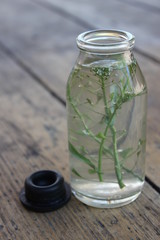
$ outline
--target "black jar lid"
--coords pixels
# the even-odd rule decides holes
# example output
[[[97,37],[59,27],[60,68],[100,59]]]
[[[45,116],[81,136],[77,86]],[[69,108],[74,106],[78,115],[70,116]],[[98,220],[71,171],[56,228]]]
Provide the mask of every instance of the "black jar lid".
[[[37,212],[46,212],[55,210],[63,206],[70,200],[71,194],[71,190],[69,184],[64,181],[64,179],[61,174],[56,171],[44,170],[40,170],[42,171],[35,172],[28,177],[25,181],[25,185],[23,189],[21,191],[19,196],[21,203],[28,209]]]

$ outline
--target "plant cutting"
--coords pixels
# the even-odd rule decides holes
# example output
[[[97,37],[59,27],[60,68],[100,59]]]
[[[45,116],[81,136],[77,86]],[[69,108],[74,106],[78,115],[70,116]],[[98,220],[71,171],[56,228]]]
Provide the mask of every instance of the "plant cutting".
[[[106,55],[92,52],[88,54],[83,50],[81,51],[77,62],[69,78],[67,85],[68,128],[71,176],[71,182],[73,191],[77,198],[90,205],[101,207],[108,207],[106,200],[111,202],[112,206],[118,206],[129,201],[127,195],[137,197],[141,190],[144,180],[144,169],[145,147],[146,138],[145,134],[146,118],[146,86],[136,61],[132,54],[120,53]],[[103,32],[107,42],[109,37],[106,32]],[[88,40],[84,40],[88,48]],[[122,201],[126,196],[126,202]],[[111,46],[107,43],[108,48]],[[101,43],[99,48],[102,48]]]

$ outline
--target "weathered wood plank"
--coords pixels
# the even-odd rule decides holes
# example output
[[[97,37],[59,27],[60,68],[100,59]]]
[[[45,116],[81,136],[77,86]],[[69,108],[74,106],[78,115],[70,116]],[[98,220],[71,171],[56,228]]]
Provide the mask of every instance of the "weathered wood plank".
[[[160,4],[159,0],[151,0],[153,1],[147,0],[135,0],[131,2],[132,1],[126,0],[119,0],[117,1],[121,1],[127,4],[131,4],[138,8],[140,7],[141,8],[145,8],[149,10],[150,11],[157,13],[160,11]]]
[[[0,200],[1,204],[0,211],[0,233],[1,239],[5,240],[14,239],[18,240],[45,239],[64,240],[68,239],[72,240],[91,239],[151,239],[158,240],[160,235],[159,229],[160,215],[159,207],[160,201],[159,194],[146,184],[142,195],[133,203],[123,208],[103,210],[88,207],[78,201],[73,196],[69,203],[63,208],[51,213],[39,214],[26,211],[19,202],[18,195],[23,183],[25,177],[33,171],[41,169],[56,169],[62,172],[68,181],[68,164],[66,148],[66,128],[65,111],[62,105],[48,94],[45,90],[32,79],[13,62],[0,51],[0,150]]]
[[[71,21],[68,21],[60,15],[55,13],[49,12],[46,10],[27,0],[6,0],[1,3],[0,12],[0,22],[4,22],[0,26],[0,40],[4,43],[11,49],[19,56],[21,56],[25,63],[29,64],[29,67],[34,67],[34,71],[38,73],[49,85],[54,84],[55,89],[58,89],[61,96],[65,96],[65,87],[62,80],[67,78],[66,72],[68,74],[75,60],[76,52],[73,51],[76,50],[75,39],[79,33],[85,29],[81,27],[77,28],[75,23]]]
[[[12,0],[6,0],[1,4],[0,13],[0,21],[4,23],[0,25],[0,41],[3,41],[8,48],[16,55],[21,62],[38,75],[45,84],[65,101],[65,84],[70,71],[77,55],[75,40],[77,34],[87,29],[81,27],[62,16],[47,10],[42,7],[25,0],[22,1],[18,0],[10,1]],[[149,94],[148,125],[147,163],[147,176],[156,184],[160,187],[160,177],[159,173],[160,169],[159,158],[160,151],[159,144],[160,140],[159,127],[160,117],[158,113],[160,104],[159,89],[160,82],[159,81],[160,70],[159,65],[142,57],[138,53],[137,57],[144,73],[148,84]]]
[[[152,56],[156,56],[156,58],[160,61],[159,53],[160,49],[159,39],[160,37],[160,30],[159,26],[160,18],[160,13],[153,11],[149,8],[145,8],[139,7],[133,3],[134,4],[126,4],[125,1],[107,1],[85,0],[79,1],[71,0],[65,1],[67,0],[45,0],[47,1],[39,0],[31,0],[34,2],[39,3],[43,6],[52,11],[54,11],[54,7],[58,6],[60,8],[81,19],[95,28],[105,28],[122,29],[127,30],[131,32],[136,35],[136,39],[137,47],[144,51]],[[160,7],[160,1],[159,4]]]

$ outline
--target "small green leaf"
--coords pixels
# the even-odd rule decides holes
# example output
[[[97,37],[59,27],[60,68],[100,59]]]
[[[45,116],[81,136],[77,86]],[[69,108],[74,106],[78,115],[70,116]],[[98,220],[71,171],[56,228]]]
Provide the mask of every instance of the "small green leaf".
[[[98,92],[97,95],[97,104],[102,98],[103,97],[101,92]]]
[[[97,173],[96,170],[92,169],[89,169],[88,172],[89,174],[93,174]]]
[[[72,136],[69,137],[74,141],[77,141],[78,139],[76,137]]]
[[[83,133],[83,131],[75,131],[77,132],[72,132],[78,135],[83,136],[87,134]]]
[[[137,157],[139,157],[139,156],[141,152],[141,151],[140,149],[137,153]]]
[[[132,78],[135,74],[136,72],[136,61],[134,58],[133,62],[129,65],[129,72]]]
[[[110,98],[112,102],[114,98],[114,93],[113,91],[110,95]]]
[[[138,145],[141,146],[145,143],[145,140],[139,139],[139,141]]]
[[[93,105],[92,101],[88,98],[85,100],[87,100],[87,104],[88,103],[93,106]]]
[[[86,154],[87,152],[84,146],[81,146],[80,148],[81,154]]]
[[[92,174],[99,173],[98,170],[90,169],[88,171],[89,174]],[[102,174],[103,174],[103,172],[99,172]]]
[[[103,115],[100,121],[101,125],[102,124],[105,122],[106,122],[106,115]]]
[[[72,167],[72,172],[79,177],[82,178],[82,176],[73,168]]]
[[[83,134],[85,135],[89,135],[89,132],[88,131],[84,129],[83,131],[82,129]]]
[[[86,114],[82,114],[83,118],[85,118],[87,120],[93,120]]]
[[[102,132],[99,132],[96,136],[97,138],[104,139],[106,138]]]
[[[125,92],[124,95],[121,100],[122,102],[123,103],[124,103],[133,99],[136,95],[136,94],[129,92]]]
[[[117,132],[118,138],[117,136],[117,140],[121,139],[122,137],[126,135],[127,131],[125,130],[121,130]]]
[[[96,169],[95,165],[87,158],[78,152],[76,148],[69,142],[69,149],[72,154],[80,160],[88,165],[94,169]]]
[[[133,149],[134,148],[129,148],[125,149],[119,153],[122,158],[125,159],[130,155]]]

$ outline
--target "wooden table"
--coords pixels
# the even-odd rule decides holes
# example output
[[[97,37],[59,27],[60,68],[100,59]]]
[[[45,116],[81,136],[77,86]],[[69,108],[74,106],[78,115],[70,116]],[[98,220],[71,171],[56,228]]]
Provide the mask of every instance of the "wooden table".
[[[160,153],[160,116],[159,112],[160,100],[160,1],[138,0],[134,1],[124,0],[103,1],[89,0],[0,0],[0,240],[28,240],[32,239],[45,240],[77,240],[96,239],[141,240],[160,239],[160,165],[159,161]],[[75,40],[78,34],[84,31],[96,28],[115,28],[127,30],[136,35],[136,41],[135,53],[147,81],[149,93],[148,104],[148,129],[146,169],[146,182],[141,196],[133,203],[118,209],[96,209],[84,205],[73,197],[66,206],[54,212],[39,214],[25,210],[19,201],[18,195],[25,178],[34,171],[41,169],[55,169],[61,172],[69,182],[66,123],[65,98],[65,86],[67,78],[76,58],[78,51],[76,47]]]

